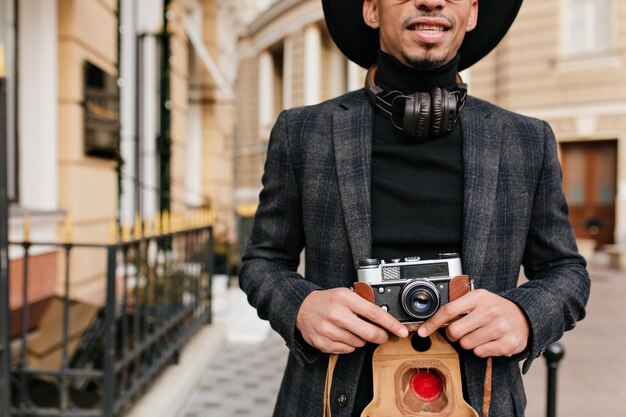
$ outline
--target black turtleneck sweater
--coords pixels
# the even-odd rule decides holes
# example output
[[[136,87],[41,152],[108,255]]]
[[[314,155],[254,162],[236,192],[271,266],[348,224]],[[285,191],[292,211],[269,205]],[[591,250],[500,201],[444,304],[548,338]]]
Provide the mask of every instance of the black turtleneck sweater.
[[[403,258],[409,256],[429,257],[444,252],[461,252],[462,231],[463,182],[462,140],[458,122],[451,134],[419,142],[410,138],[392,125],[388,115],[379,109],[375,109],[373,128],[371,179],[371,204],[372,256],[381,259]],[[406,67],[388,54],[379,51],[376,84],[386,91],[398,90],[406,94],[418,91],[429,91],[436,86],[452,91],[456,88],[458,57],[443,67],[433,71],[419,71]],[[371,357],[375,346],[369,345],[356,396],[353,417],[359,417],[372,398]]]
[[[379,259],[402,258],[408,256],[428,257],[442,252],[460,252],[462,227],[463,172],[461,135],[458,123],[450,134],[420,142],[413,140],[392,125],[386,113],[376,108],[373,126],[371,181],[372,237],[372,256]],[[434,86],[445,88],[450,91],[456,88],[456,80],[458,57],[442,68],[432,71],[416,71],[405,66],[389,55],[379,52],[376,82],[385,91],[399,90],[406,94],[418,91],[430,91]]]

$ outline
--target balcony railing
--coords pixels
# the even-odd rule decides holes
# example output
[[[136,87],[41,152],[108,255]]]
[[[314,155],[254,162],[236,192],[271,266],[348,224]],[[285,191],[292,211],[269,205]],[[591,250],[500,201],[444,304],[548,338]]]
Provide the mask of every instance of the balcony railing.
[[[204,325],[211,322],[211,278],[213,266],[213,237],[211,225],[146,237],[140,237],[109,245],[41,242],[9,242],[11,249],[20,251],[23,255],[21,286],[22,307],[13,323],[19,322],[19,328],[6,333],[17,335],[11,342],[10,387],[10,416],[100,416],[109,417],[122,415],[136,401],[167,366],[176,362],[184,343]],[[30,288],[39,278],[29,271],[33,255],[41,251],[56,252],[61,278],[56,296],[49,300],[35,330],[29,304]],[[72,274],[76,269],[102,271],[101,299],[88,302],[74,294],[77,277]],[[9,317],[10,309],[8,303],[1,303],[0,317]],[[44,333],[48,340],[46,350],[39,346]],[[8,294],[8,281],[0,291]]]

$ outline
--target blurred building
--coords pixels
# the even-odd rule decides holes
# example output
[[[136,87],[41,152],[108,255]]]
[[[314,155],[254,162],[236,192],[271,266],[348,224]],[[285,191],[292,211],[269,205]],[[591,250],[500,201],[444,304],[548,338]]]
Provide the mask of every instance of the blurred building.
[[[237,72],[237,39],[244,17],[236,0],[0,0],[0,41],[3,45],[7,78],[7,99],[8,191],[10,200],[9,239],[13,241],[106,243],[119,237],[116,227],[154,221],[156,214],[165,211],[193,217],[200,209],[211,208],[216,214],[215,236],[225,249],[235,241],[233,190],[234,186],[234,98],[233,87]],[[50,298],[62,289],[62,252],[39,246],[31,252],[29,267],[32,277],[28,297],[31,327],[36,326],[39,315]],[[72,259],[71,297],[99,303],[103,297],[105,263],[104,254],[75,249]],[[15,314],[21,306],[22,252],[14,245],[10,251],[11,307]]]
[[[518,18],[500,46],[487,57],[464,73],[464,79],[469,82],[471,94],[515,111],[547,120],[554,130],[559,143],[564,175],[564,187],[577,237],[596,246],[611,244],[626,246],[626,142],[626,4],[617,0],[525,0]],[[249,233],[250,219],[256,207],[269,131],[279,111],[285,108],[314,103],[362,86],[363,73],[350,66],[335,48],[324,27],[320,0],[281,0],[249,25],[241,44],[242,54],[239,88],[240,121],[238,125],[236,156],[236,203],[243,236]]]
[[[563,185],[570,208],[570,214],[577,238],[592,240],[599,247],[608,244],[626,246],[626,3],[618,0],[526,0],[515,23],[501,45],[485,59],[471,69],[471,93],[494,102],[508,109],[547,120],[555,132],[559,144],[560,156],[564,173]]]
[[[335,46],[326,29],[320,0],[279,0],[249,24],[240,44],[241,56],[237,94],[238,98],[238,114],[235,159],[236,175],[235,199],[239,228],[240,248],[244,247],[251,231],[253,216],[256,210],[270,131],[280,111],[292,107],[315,104],[351,90],[361,88],[365,73],[361,68],[347,60]]]

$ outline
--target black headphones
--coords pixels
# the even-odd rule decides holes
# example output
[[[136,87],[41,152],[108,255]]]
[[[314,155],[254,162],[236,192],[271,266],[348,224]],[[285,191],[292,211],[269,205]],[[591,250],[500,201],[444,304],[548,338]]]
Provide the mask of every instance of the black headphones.
[[[377,65],[373,65],[368,71],[365,83],[365,89],[370,103],[388,114],[394,127],[404,132],[410,137],[421,141],[430,138],[444,135],[452,131],[467,97],[467,84],[463,83],[457,74],[458,91],[450,92],[442,88],[435,87],[429,92],[418,92],[408,95],[396,90],[390,92],[386,92],[374,83]],[[397,109],[396,103],[399,99],[404,99],[404,111]],[[401,123],[396,122],[397,118],[401,119]]]

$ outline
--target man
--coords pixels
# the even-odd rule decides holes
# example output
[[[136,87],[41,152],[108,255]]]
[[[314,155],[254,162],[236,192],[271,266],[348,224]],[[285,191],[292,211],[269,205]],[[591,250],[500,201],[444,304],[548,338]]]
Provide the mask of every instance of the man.
[[[328,354],[339,354],[329,399],[333,417],[359,415],[372,397],[371,358],[373,347],[387,341],[388,332],[405,338],[409,331],[396,319],[351,291],[360,257],[386,259],[460,252],[464,272],[473,278],[478,289],[445,306],[419,328],[419,335],[425,337],[456,318],[444,331],[449,341],[457,343],[463,368],[464,396],[477,412],[482,406],[486,357],[494,357],[490,416],[522,416],[526,405],[518,362],[524,358],[524,373],[543,349],[582,319],[590,287],[584,260],[577,251],[561,186],[561,175],[553,133],[544,122],[516,115],[465,94],[456,77],[457,71],[468,67],[491,51],[511,26],[522,0],[479,0],[463,0],[323,0],[330,35],[349,58],[366,68],[375,64],[368,87],[316,106],[284,111],[273,128],[254,228],[239,279],[251,303],[284,339],[291,351],[274,416],[322,417]],[[296,272],[302,248],[306,257],[304,278]],[[521,264],[529,281],[516,289]],[[441,104],[450,97],[456,101],[453,107]]]

